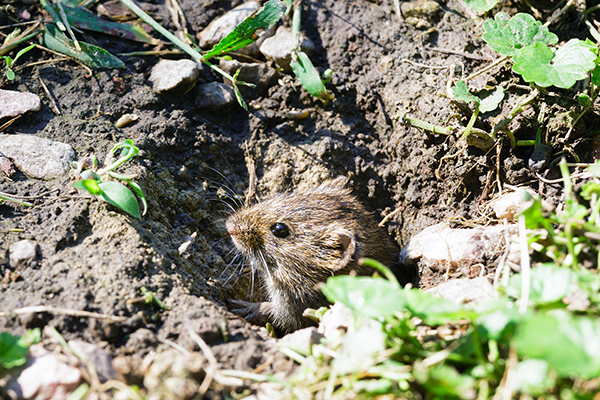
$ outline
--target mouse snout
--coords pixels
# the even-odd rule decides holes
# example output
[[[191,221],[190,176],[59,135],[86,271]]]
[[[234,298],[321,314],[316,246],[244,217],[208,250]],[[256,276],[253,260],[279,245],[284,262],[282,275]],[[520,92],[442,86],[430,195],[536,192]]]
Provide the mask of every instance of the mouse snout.
[[[234,219],[230,218],[229,217],[226,221],[226,227],[227,231],[231,236],[235,236],[239,234],[239,228]]]

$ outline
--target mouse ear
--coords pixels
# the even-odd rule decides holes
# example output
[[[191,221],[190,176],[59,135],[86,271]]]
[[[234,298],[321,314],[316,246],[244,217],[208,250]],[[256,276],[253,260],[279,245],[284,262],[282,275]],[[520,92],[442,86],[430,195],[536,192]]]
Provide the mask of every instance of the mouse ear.
[[[348,230],[343,228],[339,228],[334,231],[337,238],[338,242],[341,246],[342,256],[337,265],[332,268],[333,271],[336,272],[346,267],[354,255],[356,251],[356,239],[354,234]]]

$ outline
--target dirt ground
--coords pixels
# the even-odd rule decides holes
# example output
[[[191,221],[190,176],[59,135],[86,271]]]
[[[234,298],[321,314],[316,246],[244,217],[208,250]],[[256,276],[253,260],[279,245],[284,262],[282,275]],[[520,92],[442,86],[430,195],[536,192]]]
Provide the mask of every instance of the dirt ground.
[[[3,280],[0,284],[0,303],[2,312],[39,305],[125,317],[125,322],[52,313],[40,313],[0,318],[0,330],[22,335],[26,329],[52,324],[67,339],[79,338],[99,344],[114,356],[126,356],[132,365],[139,365],[149,353],[166,351],[169,340],[191,350],[199,350],[184,332],[190,326],[210,345],[221,367],[251,371],[260,366],[265,373],[291,369],[294,365],[278,352],[263,328],[252,326],[230,312],[230,299],[248,299],[247,271],[232,263],[232,245],[224,225],[232,192],[242,201],[249,184],[249,165],[256,166],[257,194],[262,197],[293,188],[315,186],[329,177],[348,176],[356,196],[379,218],[400,209],[385,227],[400,247],[422,229],[442,221],[454,226],[494,224],[486,204],[499,191],[497,182],[538,185],[525,165],[533,147],[512,150],[505,141],[497,158],[496,147],[488,153],[471,147],[459,153],[455,137],[432,134],[404,124],[396,117],[404,112],[440,126],[459,119],[464,126],[469,118],[455,107],[446,95],[447,80],[467,76],[499,57],[480,40],[480,28],[458,1],[442,2],[439,12],[422,17],[435,28],[429,32],[413,27],[395,13],[392,0],[304,0],[302,28],[316,46],[312,59],[318,70],[333,69],[333,80],[326,85],[336,99],[325,106],[305,92],[292,76],[281,72],[280,79],[264,96],[249,95],[249,113],[235,105],[226,109],[196,110],[191,92],[181,96],[156,95],[147,77],[159,57],[122,57],[126,70],[94,70],[92,74],[74,61],[49,62],[20,70],[14,82],[4,82],[2,88],[37,93],[42,99],[42,111],[28,114],[7,128],[4,133],[25,133],[72,145],[80,158],[93,153],[101,160],[113,145],[130,137],[141,151],[137,158],[120,172],[135,174],[148,199],[148,214],[140,221],[71,187],[74,174],[50,181],[33,180],[19,172],[11,180],[0,176],[0,191],[28,197],[35,207],[27,208],[0,203],[0,259],[13,241],[29,239],[39,244],[41,252],[35,262],[17,270],[0,264]],[[196,34],[215,18],[241,2],[225,0],[181,0],[190,31]],[[114,54],[150,49],[140,44],[93,34],[98,43]],[[469,82],[474,89],[506,79],[522,84],[506,67],[500,67]],[[537,128],[533,111],[515,122],[517,139],[533,139]],[[142,302],[127,302],[141,296],[140,288],[144,286],[170,307],[169,312]],[[570,13],[550,28],[563,40],[573,36]],[[21,65],[57,57],[35,48],[21,60]],[[40,13],[38,4],[9,0],[13,8],[29,10],[34,19]],[[113,124],[123,113],[137,113],[139,120],[120,129]],[[178,247],[195,231],[198,237],[185,254],[179,256]],[[155,4],[166,28],[173,28],[162,0]],[[423,271],[422,286],[440,281],[436,271]],[[208,67],[202,70],[200,82],[221,81]],[[309,110],[308,118],[297,120],[286,117],[289,110]],[[61,112],[57,115],[39,80],[44,82]],[[8,25],[10,10],[0,9],[0,26]],[[558,96],[552,107],[555,114],[566,107]],[[521,94],[517,84],[509,94],[512,99]],[[584,122],[590,126],[596,120],[591,112]],[[580,138],[585,130],[576,130],[572,137]],[[493,114],[483,121],[490,128]]]

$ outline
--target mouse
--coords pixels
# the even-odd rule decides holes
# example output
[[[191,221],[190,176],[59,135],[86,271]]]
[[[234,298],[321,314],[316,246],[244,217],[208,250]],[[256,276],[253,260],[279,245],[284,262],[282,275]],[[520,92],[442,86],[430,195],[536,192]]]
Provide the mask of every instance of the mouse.
[[[231,310],[251,321],[268,321],[281,332],[289,333],[316,323],[302,314],[306,308],[316,309],[329,303],[320,288],[330,276],[354,273],[363,276],[372,275],[376,270],[358,263],[360,258],[372,258],[384,264],[394,272],[402,285],[412,281],[415,273],[398,265],[398,247],[354,195],[348,185],[348,179],[342,176],[335,179],[325,180],[319,187],[288,193],[281,193],[250,206],[244,206],[227,217],[225,225],[235,247],[245,258],[253,271],[257,272],[267,301],[255,303],[238,300],[231,301],[240,308]]]

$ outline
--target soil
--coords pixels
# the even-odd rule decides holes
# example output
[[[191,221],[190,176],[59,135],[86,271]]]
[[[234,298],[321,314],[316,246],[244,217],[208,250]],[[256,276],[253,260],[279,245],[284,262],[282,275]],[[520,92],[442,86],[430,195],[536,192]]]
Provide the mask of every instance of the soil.
[[[126,69],[89,71],[74,61],[48,62],[19,70],[13,82],[4,81],[3,89],[33,92],[42,97],[42,111],[27,114],[5,129],[4,133],[24,133],[70,144],[81,159],[90,153],[102,160],[114,144],[130,138],[141,151],[135,160],[118,171],[135,175],[148,200],[148,213],[140,221],[109,205],[71,187],[75,174],[50,181],[33,180],[18,172],[10,179],[0,176],[0,191],[27,197],[34,207],[26,208],[7,203],[0,204],[0,260],[11,243],[27,238],[39,244],[41,250],[37,261],[18,269],[1,264],[0,301],[2,312],[37,305],[126,317],[124,322],[52,312],[0,317],[0,330],[22,335],[27,329],[52,325],[67,339],[79,338],[95,343],[137,367],[148,354],[165,352],[171,342],[198,352],[198,347],[185,332],[189,326],[209,344],[222,368],[264,372],[291,371],[294,365],[279,353],[263,327],[252,326],[229,311],[231,299],[248,300],[250,288],[247,270],[233,259],[224,220],[230,212],[228,205],[243,202],[255,167],[257,198],[300,187],[315,186],[329,177],[348,176],[356,196],[379,217],[400,210],[385,226],[400,248],[422,229],[443,221],[455,226],[495,223],[486,205],[498,191],[498,182],[516,184],[527,182],[539,190],[538,182],[526,166],[533,147],[511,149],[506,139],[488,152],[473,147],[457,148],[457,137],[433,134],[404,124],[397,116],[405,113],[441,126],[469,120],[446,95],[448,79],[465,77],[498,57],[480,38],[480,26],[457,0],[442,4],[439,12],[424,17],[434,30],[418,30],[396,14],[392,0],[308,0],[303,2],[302,28],[316,46],[312,61],[320,72],[332,68],[333,80],[326,85],[336,99],[325,105],[305,92],[292,75],[281,73],[279,81],[263,97],[247,91],[248,113],[236,104],[226,109],[199,110],[194,107],[193,91],[182,95],[157,95],[147,79],[158,56],[122,56]],[[213,19],[241,2],[225,0],[184,0],[179,2],[186,16],[190,32],[197,33]],[[523,92],[509,67],[499,67],[468,82],[472,89],[507,81],[513,83],[505,113]],[[92,33],[93,39],[113,54],[152,49],[141,44]],[[512,126],[517,139],[534,139],[537,128],[537,109],[523,114]],[[14,23],[14,10],[28,10],[34,20],[41,14],[37,5],[16,0],[0,11],[0,26]],[[551,28],[562,40],[583,34],[569,32],[577,23],[569,11]],[[551,97],[549,116],[578,105],[562,92]],[[589,131],[579,125],[569,138],[583,161],[590,156],[579,149]],[[140,297],[144,286],[170,308],[164,311],[152,303],[129,301]],[[20,60],[21,65],[58,57],[35,48]],[[138,115],[139,121],[119,129],[113,124],[126,112]],[[161,0],[154,4],[164,26],[173,30],[165,4]],[[422,287],[441,281],[443,273],[423,270]],[[309,117],[300,120],[286,118],[289,110],[309,110]],[[220,77],[205,67],[199,82],[221,81]],[[182,256],[178,248],[195,231],[198,237]],[[595,113],[588,113],[582,125],[598,124]],[[481,119],[489,131],[497,112]],[[556,186],[545,185],[545,194],[556,195]],[[128,383],[141,379],[132,372]],[[557,177],[556,168],[547,177]],[[213,388],[213,398],[221,389]]]

